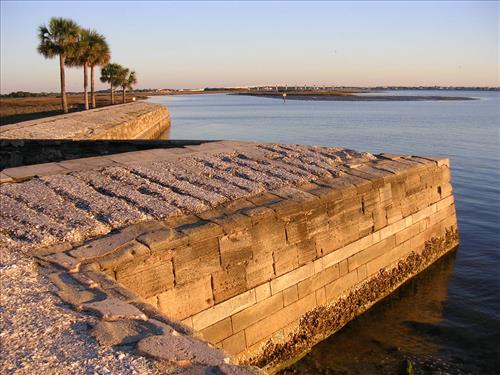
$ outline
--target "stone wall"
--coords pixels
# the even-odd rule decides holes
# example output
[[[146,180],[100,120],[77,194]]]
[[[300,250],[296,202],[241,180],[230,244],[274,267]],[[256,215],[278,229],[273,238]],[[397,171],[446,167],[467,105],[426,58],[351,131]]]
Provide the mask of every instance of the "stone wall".
[[[78,112],[55,116],[3,126],[0,129],[0,138],[5,139],[112,139],[118,140],[141,139],[156,139],[170,127],[170,119],[167,107],[157,104],[142,102],[134,102],[125,104],[110,106],[82,112]]]
[[[294,188],[286,187],[248,198],[236,200],[200,214],[167,219],[142,232],[125,232],[98,241],[107,241],[105,248],[119,248],[110,255],[99,251],[103,244],[91,244],[69,251],[70,256],[86,263],[85,267],[104,272],[170,317],[201,333],[205,339],[234,355],[239,361],[273,369],[341,327],[441,256],[458,245],[457,223],[448,160],[422,157],[394,157],[385,154],[375,165],[358,165],[344,168],[341,177],[326,178]]]

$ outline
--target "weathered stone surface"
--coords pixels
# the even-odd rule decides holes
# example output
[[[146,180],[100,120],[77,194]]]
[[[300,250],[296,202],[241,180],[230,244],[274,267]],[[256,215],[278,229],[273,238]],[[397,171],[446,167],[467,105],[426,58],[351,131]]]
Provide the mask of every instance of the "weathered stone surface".
[[[149,336],[143,339],[138,343],[137,347],[138,351],[146,355],[173,363],[182,366],[186,364],[198,364],[214,366],[225,364],[225,357],[221,351],[210,347],[205,343],[187,336],[170,334],[166,335]]]
[[[147,336],[154,335],[159,335],[171,333],[174,330],[166,325],[156,321],[155,324],[151,321],[125,320],[119,320],[117,321],[99,321],[92,330],[91,333],[101,345],[109,346],[118,345],[125,345],[137,342]]]
[[[174,319],[182,320],[212,306],[214,304],[210,276],[206,276],[183,286],[179,286],[173,289],[163,292],[158,295],[159,303],[159,309],[170,317]]]
[[[101,317],[105,320],[113,321],[121,319],[142,320],[147,320],[147,316],[142,312],[138,309],[132,305],[128,303],[115,298],[108,298],[101,301],[86,303],[81,306],[83,309],[93,311],[99,313]]]
[[[128,139],[147,138],[150,133],[158,132],[159,125],[163,132],[169,125],[169,116],[168,109],[161,105],[140,101],[131,103],[105,107],[86,111],[53,116],[42,119],[27,121],[11,125],[2,126],[0,137],[7,139]]]

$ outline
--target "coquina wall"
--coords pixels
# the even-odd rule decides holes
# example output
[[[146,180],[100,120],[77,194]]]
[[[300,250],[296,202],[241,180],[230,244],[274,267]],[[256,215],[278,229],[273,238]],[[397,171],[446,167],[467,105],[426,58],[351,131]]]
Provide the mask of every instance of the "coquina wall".
[[[85,111],[55,116],[3,126],[0,129],[0,139],[63,139],[86,140],[97,139],[116,140],[139,139],[156,139],[170,127],[170,118],[167,106],[139,101],[125,104],[111,106]]]
[[[239,199],[202,213],[165,220],[144,233],[135,236],[127,235],[127,245],[110,255],[93,258],[89,266],[104,272],[173,319],[179,320],[201,334],[207,340],[231,353],[240,361],[273,370],[341,327],[441,256],[458,245],[457,223],[448,160],[418,157],[393,157],[387,155],[375,164],[345,167],[340,177],[324,179],[294,188],[287,187],[244,199]],[[72,257],[89,256],[89,248],[78,248],[69,252]]]

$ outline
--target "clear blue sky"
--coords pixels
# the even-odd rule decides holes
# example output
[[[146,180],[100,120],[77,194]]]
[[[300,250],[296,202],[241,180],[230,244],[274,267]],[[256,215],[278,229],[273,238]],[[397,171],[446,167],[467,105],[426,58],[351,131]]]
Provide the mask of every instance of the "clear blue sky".
[[[46,60],[37,53],[37,27],[55,16],[70,17],[86,28],[94,28],[106,35],[111,47],[113,60],[137,71],[140,87],[163,87],[186,88],[284,83],[291,84],[324,84],[370,86],[377,85],[460,85],[499,86],[499,3],[495,1],[479,2],[430,1],[398,2],[193,2],[124,1],[120,2],[6,1],[1,0],[1,93],[17,90],[36,91],[58,91],[58,60]],[[81,91],[82,73],[80,69],[68,69],[68,89]]]

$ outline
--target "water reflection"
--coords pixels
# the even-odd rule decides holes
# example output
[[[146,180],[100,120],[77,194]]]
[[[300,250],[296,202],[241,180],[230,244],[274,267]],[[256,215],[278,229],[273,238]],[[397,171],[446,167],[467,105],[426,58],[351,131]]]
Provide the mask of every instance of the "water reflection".
[[[405,284],[395,292],[358,318],[351,322],[336,334],[316,345],[311,353],[307,354],[303,359],[282,373],[321,374],[347,374],[398,373],[406,371],[409,360],[417,373],[435,367],[436,370],[446,371],[448,364],[436,359],[441,348],[437,340],[432,338],[439,333],[438,324],[443,320],[443,307],[448,295],[448,283],[453,271],[456,254],[454,251],[438,261],[426,270]]]

